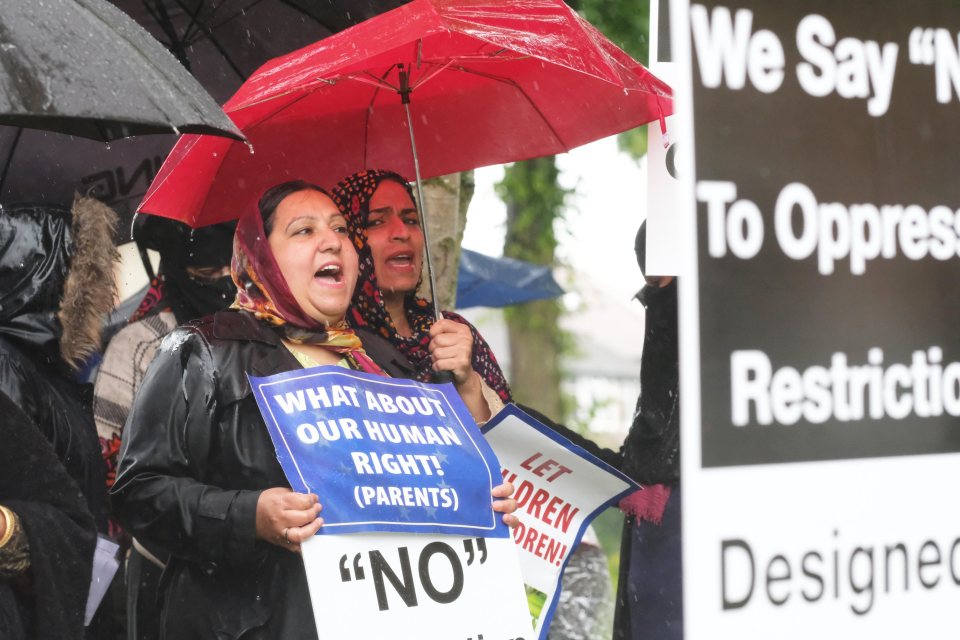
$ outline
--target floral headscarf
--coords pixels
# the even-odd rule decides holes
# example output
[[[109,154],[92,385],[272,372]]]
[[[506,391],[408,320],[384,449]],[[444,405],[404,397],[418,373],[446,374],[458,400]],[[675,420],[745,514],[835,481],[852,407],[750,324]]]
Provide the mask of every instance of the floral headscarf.
[[[428,347],[430,339],[429,332],[435,317],[433,304],[411,292],[405,296],[405,308],[412,333],[411,337],[400,336],[383,302],[383,296],[376,279],[374,261],[367,241],[366,224],[372,195],[383,181],[392,180],[404,186],[414,202],[413,193],[407,181],[397,173],[381,170],[366,170],[354,174],[342,180],[333,191],[332,199],[345,216],[349,233],[359,256],[359,275],[351,306],[347,313],[347,320],[352,326],[372,330],[391,342],[414,366],[419,380],[429,382],[433,375],[432,363]],[[508,384],[490,348],[474,327],[460,315],[444,310],[443,317],[470,327],[473,338],[473,368],[506,403],[512,401]]]
[[[344,356],[353,368],[371,373],[386,375],[366,354],[356,333],[344,323],[336,327],[328,327],[307,315],[301,308],[293,296],[271,249],[259,210],[254,207],[243,215],[238,223],[234,238],[234,249],[231,264],[231,275],[237,287],[237,297],[231,308],[248,310],[259,320],[273,326],[286,339],[295,343],[321,346]]]

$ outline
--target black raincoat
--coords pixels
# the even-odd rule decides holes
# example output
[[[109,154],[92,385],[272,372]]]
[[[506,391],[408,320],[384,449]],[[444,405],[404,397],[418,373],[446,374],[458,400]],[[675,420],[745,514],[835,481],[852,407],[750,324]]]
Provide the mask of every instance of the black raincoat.
[[[96,541],[96,530],[82,494],[59,461],[50,444],[25,415],[6,395],[0,393],[0,409],[3,443],[0,447],[0,503],[16,512],[24,528],[30,551],[31,568],[22,578],[8,581],[0,580],[0,638],[7,640],[76,640],[84,638],[83,617],[92,568],[91,562]]]
[[[617,451],[603,448],[572,430],[527,407],[521,407],[548,426],[643,485],[663,484],[672,488],[660,527],[627,514],[622,538],[614,632],[614,640],[651,637],[666,640],[682,637],[682,601],[680,537],[680,467],[679,435],[677,285],[675,280],[665,287],[645,286],[638,296],[646,307],[645,336],[641,367],[641,391],[632,425],[623,446]]]
[[[255,538],[256,503],[263,489],[288,486],[246,376],[267,376],[301,367],[277,335],[246,311],[223,311],[175,330],[165,338],[146,375],[128,418],[113,495],[115,511],[123,524],[136,537],[172,555],[162,580],[161,637],[180,640],[209,639],[316,638],[315,626],[302,560],[297,554]],[[368,354],[392,376],[409,377],[412,367],[387,343],[371,334],[361,335]]]
[[[45,462],[31,473],[69,476],[77,485],[63,485],[67,502],[78,485],[98,524],[105,527],[105,474],[90,406],[91,388],[77,383],[59,351],[60,324],[56,316],[69,264],[70,212],[37,207],[6,208],[0,216],[0,392],[24,414],[18,418],[25,419],[44,435],[66,471],[52,467],[53,462],[37,453]],[[79,592],[79,597],[67,598],[57,606],[74,606],[73,612],[46,612],[43,597],[35,600],[37,619],[46,624],[53,621],[56,630],[36,637],[77,638],[77,628],[67,628],[82,616],[90,575],[93,530],[88,520],[72,506],[64,517],[73,517],[79,525],[62,528],[60,537],[34,535],[51,524],[44,511],[21,513],[33,555],[38,559],[32,566],[33,590],[54,593],[68,585]],[[31,486],[43,484],[37,478],[21,477],[23,487],[4,486],[1,496],[30,495]],[[17,418],[3,411],[2,445],[7,453]],[[81,563],[76,555],[86,556]]]
[[[76,383],[73,373],[60,355],[59,344],[61,329],[57,314],[68,269],[71,238],[69,211],[39,207],[21,207],[14,210],[5,209],[0,218],[0,364],[0,391],[9,397],[46,436],[69,473],[80,487],[99,526],[105,526],[105,474],[91,408],[93,385]]]

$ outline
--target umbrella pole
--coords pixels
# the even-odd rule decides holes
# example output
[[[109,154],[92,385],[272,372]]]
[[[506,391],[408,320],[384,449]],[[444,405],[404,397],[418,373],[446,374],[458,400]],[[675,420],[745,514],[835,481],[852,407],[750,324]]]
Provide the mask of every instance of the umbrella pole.
[[[406,115],[414,164],[415,176],[417,188],[417,197],[419,201],[423,235],[424,235],[426,264],[428,272],[428,282],[435,315],[435,322],[443,318],[436,295],[436,284],[430,246],[427,205],[423,193],[421,176],[415,139],[409,105],[410,101],[409,96],[410,92],[407,72],[401,69],[400,74],[401,89],[400,94]]]

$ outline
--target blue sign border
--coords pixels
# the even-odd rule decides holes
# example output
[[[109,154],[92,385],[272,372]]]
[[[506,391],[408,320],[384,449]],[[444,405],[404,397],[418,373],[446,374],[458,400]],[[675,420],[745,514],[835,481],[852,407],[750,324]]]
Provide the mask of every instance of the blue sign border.
[[[279,427],[265,390],[275,385],[308,378],[335,375],[378,385],[420,390],[442,401],[482,460],[487,473],[490,489],[499,484],[501,477],[499,460],[475,423],[452,384],[435,385],[411,380],[386,377],[356,371],[337,366],[322,366],[289,371],[262,378],[247,374],[252,390],[276,449],[278,459],[293,489],[308,493],[313,492],[302,473],[284,433]],[[431,522],[390,521],[378,520],[325,522],[316,535],[330,535],[376,531],[432,533],[456,535],[476,535],[480,532],[484,537],[503,538],[512,536],[509,529],[491,508],[489,525],[482,526]],[[495,474],[491,468],[492,464],[498,470]]]

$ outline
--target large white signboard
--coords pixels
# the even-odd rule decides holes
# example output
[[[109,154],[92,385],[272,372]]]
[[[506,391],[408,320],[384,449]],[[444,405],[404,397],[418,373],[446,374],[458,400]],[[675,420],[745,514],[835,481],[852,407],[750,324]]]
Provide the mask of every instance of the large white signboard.
[[[514,547],[511,539],[387,533],[315,536],[301,546],[320,640],[367,639],[427,640],[530,640],[534,636]]]
[[[943,2],[673,1],[672,13],[675,60],[684,70],[676,89],[678,137],[696,142],[680,168],[692,261],[680,282],[684,600],[685,638],[956,638],[957,604],[960,600],[960,519],[953,494],[960,481],[960,220],[960,4]]]

